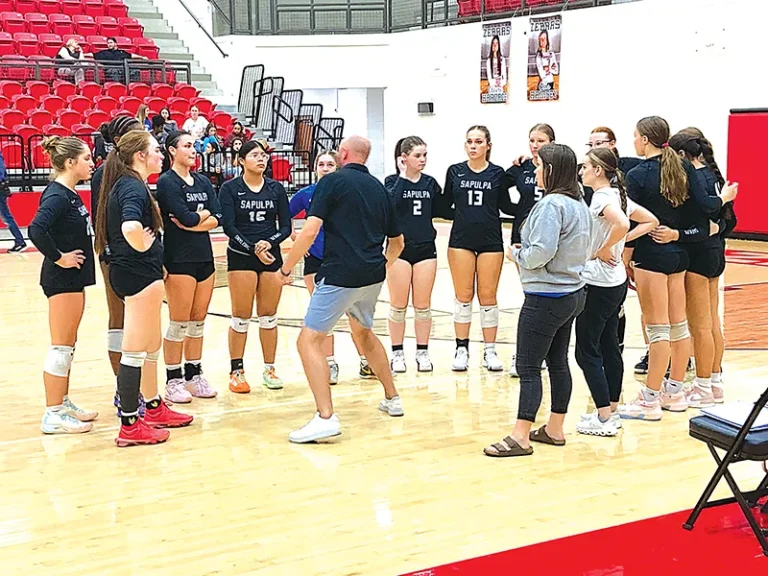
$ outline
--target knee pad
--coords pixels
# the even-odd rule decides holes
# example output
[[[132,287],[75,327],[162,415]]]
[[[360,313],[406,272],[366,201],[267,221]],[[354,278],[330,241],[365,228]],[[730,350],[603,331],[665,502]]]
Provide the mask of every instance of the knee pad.
[[[107,337],[108,351],[112,352],[121,353],[122,347],[123,329],[109,329]]]
[[[427,322],[431,321],[432,317],[431,309],[427,308],[428,309],[414,309],[415,322]]]
[[[273,329],[277,327],[277,320],[276,316],[259,316],[259,325],[260,329],[265,329],[269,330]]]
[[[190,338],[202,338],[204,334],[204,321],[190,321],[187,327],[186,336]]]
[[[158,348],[156,351],[149,353],[146,354],[146,360],[152,362],[157,362],[160,354],[161,348]]]
[[[168,327],[165,338],[169,341],[178,343],[183,342],[188,328],[188,322],[183,322],[175,321],[171,320]]]
[[[646,334],[650,344],[664,341],[669,342],[670,340],[670,325],[646,325]]]
[[[481,328],[494,328],[498,326],[499,314],[498,307],[497,305],[491,306],[480,306],[480,312]]]
[[[50,346],[44,367],[45,372],[54,376],[61,377],[67,377],[70,371],[74,352],[74,348],[69,346]]]
[[[455,299],[454,318],[454,323],[467,324],[471,323],[472,313],[472,302],[463,303]]]
[[[407,308],[402,308],[402,309],[394,307],[395,306],[390,306],[389,313],[388,317],[391,322],[400,324],[405,322]]]
[[[687,320],[679,323],[673,324],[670,327],[670,338],[671,342],[675,342],[683,340],[690,337],[690,334]]]
[[[249,326],[250,322],[250,318],[243,318],[231,317],[231,327],[235,332],[242,333],[247,333]]]
[[[122,352],[120,363],[125,366],[137,368],[142,368],[144,364],[147,354],[146,352]]]

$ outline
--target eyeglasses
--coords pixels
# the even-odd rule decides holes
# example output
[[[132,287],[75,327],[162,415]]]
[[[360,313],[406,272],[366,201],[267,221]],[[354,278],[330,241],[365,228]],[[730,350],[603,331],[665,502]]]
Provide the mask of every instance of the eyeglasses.
[[[599,147],[605,144],[607,144],[611,142],[610,140],[605,140],[601,141],[597,141],[593,143],[591,142],[586,144],[586,147],[589,148]]]

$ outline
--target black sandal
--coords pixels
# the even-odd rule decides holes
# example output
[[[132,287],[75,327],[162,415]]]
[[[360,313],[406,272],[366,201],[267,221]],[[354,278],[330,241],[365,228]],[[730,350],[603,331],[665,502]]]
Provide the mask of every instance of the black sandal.
[[[566,444],[566,440],[557,440],[552,438],[546,433],[546,425],[538,429],[530,432],[529,437],[531,441],[560,447]]]
[[[533,455],[533,447],[523,448],[510,436],[506,436],[501,442],[492,444],[491,446],[484,448],[484,454],[490,457],[499,458]]]

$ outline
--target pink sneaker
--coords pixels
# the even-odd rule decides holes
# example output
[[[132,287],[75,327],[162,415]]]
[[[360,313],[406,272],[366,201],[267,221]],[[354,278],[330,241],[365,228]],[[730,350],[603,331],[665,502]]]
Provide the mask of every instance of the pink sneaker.
[[[724,391],[723,387],[712,383],[712,390],[714,402],[719,404],[724,402]]]
[[[673,412],[683,412],[687,410],[689,406],[684,389],[677,393],[676,394],[668,393],[666,389],[666,382],[662,387],[660,399],[661,409]]]
[[[190,403],[192,400],[192,396],[189,391],[185,388],[183,379],[173,378],[166,383],[165,395],[164,396],[165,400],[174,404],[179,404]]]
[[[646,401],[641,390],[636,399],[631,402],[618,407],[619,416],[623,419],[634,419],[654,421],[662,420],[662,410],[660,398],[650,402]]]
[[[715,402],[713,388],[707,391],[695,384],[694,386],[685,390],[687,400],[689,407],[701,409],[714,406]]]
[[[190,392],[192,396],[200,398],[215,398],[217,395],[217,391],[211,387],[207,380],[201,375],[194,375],[190,381],[186,383],[186,389]]]

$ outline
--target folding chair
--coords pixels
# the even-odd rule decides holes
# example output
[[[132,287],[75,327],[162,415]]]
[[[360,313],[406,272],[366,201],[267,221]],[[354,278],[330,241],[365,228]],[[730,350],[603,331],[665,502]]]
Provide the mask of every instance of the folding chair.
[[[689,426],[689,435],[698,440],[705,442],[718,466],[716,471],[683,527],[690,531],[704,509],[734,503],[738,503],[746,519],[759,542],[764,555],[768,557],[768,529],[762,529],[751,509],[759,506],[758,501],[768,495],[768,430],[758,431],[750,430],[768,401],[768,387],[757,401],[743,425],[739,428],[731,424],[723,422],[705,414],[691,418]],[[754,491],[743,493],[727,468],[732,464],[745,461],[755,461],[762,462],[765,475]],[[723,477],[728,484],[735,497],[709,502],[710,498]],[[722,460],[717,454],[716,447],[726,452]],[[761,508],[761,513],[768,514],[768,502]]]

